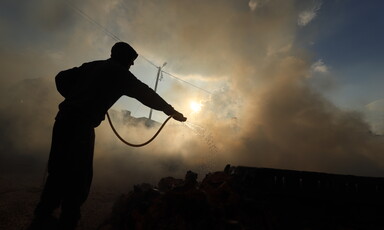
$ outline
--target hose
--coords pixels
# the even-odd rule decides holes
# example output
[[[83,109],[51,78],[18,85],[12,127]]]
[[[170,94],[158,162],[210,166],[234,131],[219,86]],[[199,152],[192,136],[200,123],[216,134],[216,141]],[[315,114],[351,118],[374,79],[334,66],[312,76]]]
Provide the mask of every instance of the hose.
[[[128,142],[121,137],[114,127],[109,114],[108,112],[106,113],[108,120],[108,121],[114,133],[118,138],[119,139],[125,144],[132,147],[141,147],[146,145],[153,141],[161,131],[165,125],[172,117],[173,116],[169,116],[163,123],[159,129],[154,135],[154,136],[147,141],[141,144],[133,144]]]

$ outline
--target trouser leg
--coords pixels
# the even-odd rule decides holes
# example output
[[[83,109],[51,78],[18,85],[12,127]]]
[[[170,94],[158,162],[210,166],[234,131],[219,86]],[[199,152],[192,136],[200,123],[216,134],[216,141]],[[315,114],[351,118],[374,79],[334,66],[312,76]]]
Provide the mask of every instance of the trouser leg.
[[[35,210],[35,215],[38,216],[48,216],[52,215],[53,211],[58,208],[59,208],[61,201],[61,192],[59,183],[60,183],[60,175],[50,174],[47,177],[44,188],[41,195],[40,201],[37,206]]]
[[[95,137],[93,128],[91,129],[85,129],[77,134],[77,140],[74,149],[71,153],[73,154],[71,162],[71,169],[67,171],[68,174],[64,183],[64,191],[62,201],[60,221],[64,229],[74,229],[80,217],[80,208],[87,198],[89,194],[91,184],[93,175],[93,163],[94,141]]]
[[[48,175],[41,196],[40,201],[35,211],[35,215],[51,215],[54,210],[59,207],[61,202],[62,196],[62,182],[64,178],[65,159],[65,155],[68,149],[67,148],[70,142],[69,138],[69,130],[65,129],[65,125],[61,124],[62,123],[56,121],[53,128],[51,146],[48,163]]]
[[[63,161],[60,159],[65,151],[66,141],[65,136],[61,126],[55,122],[53,129],[52,136],[51,148],[49,156],[48,165],[48,175],[46,180],[44,186],[43,190],[41,194],[40,200],[34,212],[35,216],[29,228],[30,230],[35,229],[39,230],[46,229],[54,229],[55,222],[58,222],[52,215],[53,211],[59,207],[61,203],[62,197],[62,187],[63,175],[59,169],[62,168]]]
[[[92,171],[94,143],[95,136],[93,127],[79,123],[74,122],[68,123],[69,122],[56,121],[53,129],[51,149],[48,165],[48,175],[46,183],[41,196],[41,199],[35,211],[35,217],[39,217],[39,219],[46,219],[45,216],[51,216],[52,212],[61,205],[61,215],[60,220],[65,229],[74,229],[80,217],[80,206],[84,203],[88,196],[92,179]],[[45,218],[40,218],[42,216]]]

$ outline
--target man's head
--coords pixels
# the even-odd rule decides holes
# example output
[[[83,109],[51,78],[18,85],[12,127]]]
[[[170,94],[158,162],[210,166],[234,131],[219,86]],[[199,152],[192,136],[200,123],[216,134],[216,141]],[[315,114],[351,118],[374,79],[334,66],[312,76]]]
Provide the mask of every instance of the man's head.
[[[111,59],[125,66],[129,67],[134,64],[134,61],[138,56],[137,52],[128,44],[124,42],[118,42],[114,44],[111,50]]]

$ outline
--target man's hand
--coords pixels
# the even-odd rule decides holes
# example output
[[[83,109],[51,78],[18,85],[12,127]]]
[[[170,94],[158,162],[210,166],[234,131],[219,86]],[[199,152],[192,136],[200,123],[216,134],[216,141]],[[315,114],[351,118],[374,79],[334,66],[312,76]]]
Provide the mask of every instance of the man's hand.
[[[177,111],[175,111],[172,115],[172,117],[176,120],[181,122],[185,122],[187,119],[188,118],[184,117],[184,115]]]

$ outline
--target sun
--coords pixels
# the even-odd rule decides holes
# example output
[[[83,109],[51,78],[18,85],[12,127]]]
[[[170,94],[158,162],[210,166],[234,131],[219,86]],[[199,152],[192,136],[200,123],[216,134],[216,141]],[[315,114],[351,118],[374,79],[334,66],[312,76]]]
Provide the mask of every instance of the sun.
[[[193,102],[190,102],[190,107],[192,111],[196,113],[201,111],[202,105],[202,104],[195,101],[191,101]]]

